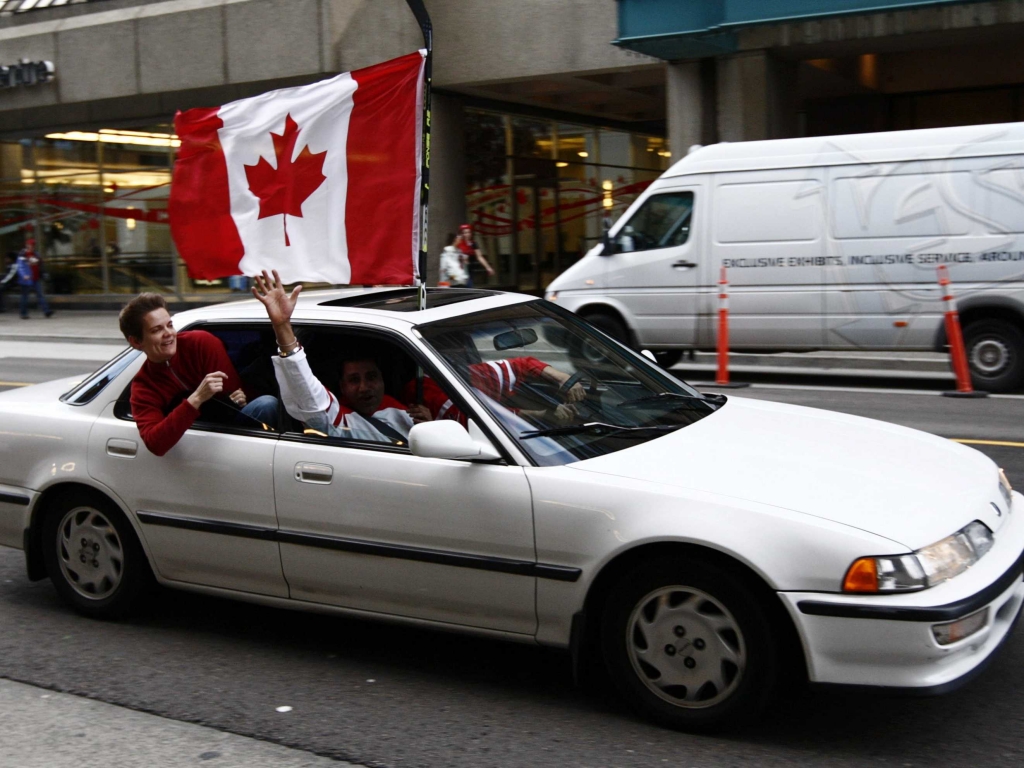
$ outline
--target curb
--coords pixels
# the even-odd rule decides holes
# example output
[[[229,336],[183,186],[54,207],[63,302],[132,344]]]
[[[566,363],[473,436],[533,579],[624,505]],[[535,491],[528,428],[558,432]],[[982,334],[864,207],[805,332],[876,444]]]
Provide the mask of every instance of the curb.
[[[955,381],[955,376],[947,370],[943,372],[900,369],[844,367],[831,365],[819,367],[811,367],[787,365],[729,365],[730,374],[757,374],[832,377],[903,379],[938,381]],[[714,373],[717,369],[714,364],[682,363],[671,368],[669,372],[678,372],[683,374],[696,373]]]

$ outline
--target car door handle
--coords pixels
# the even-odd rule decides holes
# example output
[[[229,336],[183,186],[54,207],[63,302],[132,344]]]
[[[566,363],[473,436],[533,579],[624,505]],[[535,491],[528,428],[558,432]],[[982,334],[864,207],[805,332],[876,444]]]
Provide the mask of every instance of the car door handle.
[[[680,260],[673,263],[672,266],[675,269],[687,269],[697,267],[697,263],[692,262],[685,260]]]
[[[333,467],[329,465],[301,462],[295,465],[295,477],[296,481],[317,484],[331,484],[333,476]]]
[[[136,456],[138,447],[136,442],[131,440],[111,438],[106,442],[106,451],[108,455],[117,457],[128,458],[133,458]]]

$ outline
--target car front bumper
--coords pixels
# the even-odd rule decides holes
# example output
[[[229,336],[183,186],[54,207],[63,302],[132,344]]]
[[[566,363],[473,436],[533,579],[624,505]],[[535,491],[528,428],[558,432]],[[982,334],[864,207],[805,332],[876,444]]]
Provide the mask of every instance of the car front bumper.
[[[921,693],[943,692],[971,679],[1009,635],[1024,604],[1024,496],[1014,493],[1013,513],[997,534],[997,545],[969,571],[935,588],[901,595],[869,596],[791,592],[779,593],[795,622],[803,644],[811,683],[864,686],[888,689],[909,689]],[[949,645],[938,644],[932,627],[974,615],[987,610],[984,625],[977,631]]]

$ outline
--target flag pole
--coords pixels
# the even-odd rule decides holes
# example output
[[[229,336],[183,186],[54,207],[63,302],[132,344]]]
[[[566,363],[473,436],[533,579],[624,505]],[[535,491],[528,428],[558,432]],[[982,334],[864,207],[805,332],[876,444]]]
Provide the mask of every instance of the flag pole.
[[[421,169],[420,212],[420,249],[417,262],[419,279],[418,294],[418,310],[425,310],[427,306],[427,285],[426,278],[428,247],[428,212],[430,152],[431,106],[432,61],[432,24],[423,0],[405,0],[420,26],[426,50],[426,59],[424,69],[424,84],[421,145],[422,163]],[[417,366],[415,393],[416,404],[423,404],[424,372],[422,367]]]
[[[418,306],[420,310],[426,309],[426,278],[428,247],[427,239],[428,231],[428,209],[430,154],[431,108],[432,52],[432,26],[430,18],[422,0],[406,0],[407,4],[418,22],[423,35],[426,52],[424,75],[423,111],[422,120],[422,156],[420,202],[420,249],[417,262],[419,279]]]

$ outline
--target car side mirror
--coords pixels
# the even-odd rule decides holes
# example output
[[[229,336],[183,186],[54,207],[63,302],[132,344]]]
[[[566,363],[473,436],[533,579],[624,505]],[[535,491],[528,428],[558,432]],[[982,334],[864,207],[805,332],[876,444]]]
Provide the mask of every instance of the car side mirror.
[[[601,256],[610,256],[619,252],[617,239],[611,237],[610,232],[606,231],[604,234],[602,241],[602,249],[600,253]]]
[[[478,427],[470,420],[470,432],[458,422],[446,419],[419,423],[413,426],[409,433],[409,443],[412,454],[418,457],[458,460],[472,460],[489,461],[502,458],[498,452]]]

